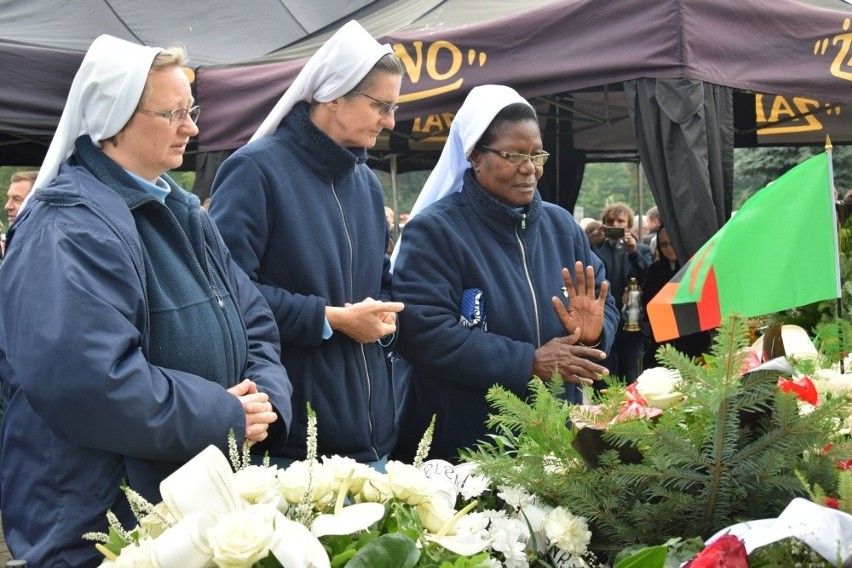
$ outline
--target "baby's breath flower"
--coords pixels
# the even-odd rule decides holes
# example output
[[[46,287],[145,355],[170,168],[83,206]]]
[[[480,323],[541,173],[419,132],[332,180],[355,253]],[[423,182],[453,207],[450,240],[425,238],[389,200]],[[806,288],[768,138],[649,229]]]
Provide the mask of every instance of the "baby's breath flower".
[[[416,468],[420,468],[428,455],[431,445],[433,437],[435,425],[435,415],[433,415],[429,425],[419,443],[415,457],[412,464]]]

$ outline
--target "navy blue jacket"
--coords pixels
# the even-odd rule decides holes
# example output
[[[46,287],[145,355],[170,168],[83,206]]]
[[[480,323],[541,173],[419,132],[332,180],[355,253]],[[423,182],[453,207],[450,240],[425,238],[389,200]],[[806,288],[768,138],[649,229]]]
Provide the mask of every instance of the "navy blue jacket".
[[[294,386],[292,433],[282,454],[286,458],[304,459],[306,451],[307,403],[316,411],[318,422],[318,444],[320,455],[339,454],[364,462],[374,461],[387,454],[395,443],[394,404],[385,353],[379,344],[361,344],[338,331],[324,341],[325,307],[360,302],[366,298],[389,299],[389,265],[385,256],[387,232],[381,184],[367,165],[365,149],[347,149],[337,144],[309,120],[306,103],[300,103],[285,117],[276,132],[241,148],[222,164],[215,179],[210,210],[235,260],[258,286],[274,313],[280,329],[282,359]]]
[[[160,501],[158,482],[212,443],[227,452],[228,431],[233,430],[240,445],[247,421],[240,401],[225,390],[245,378],[253,379],[279,412],[280,442],[290,420],[290,384],[278,358],[278,333],[269,309],[245,274],[233,263],[211,220],[200,207],[197,198],[173,185],[164,205],[149,195],[86,138],[89,166],[100,170],[97,178],[89,168],[77,164],[81,146],[51,185],[38,191],[11,231],[7,257],[0,269],[0,372],[6,416],[2,426],[3,446],[0,503],[6,540],[13,555],[35,566],[84,566],[96,564],[100,555],[82,533],[107,530],[106,511],[111,509],[128,529],[136,525],[120,487],[123,481],[153,502]]]
[[[484,394],[496,383],[523,397],[531,377],[535,350],[552,339],[567,335],[550,302],[553,296],[562,297],[562,267],[572,270],[576,261],[595,267],[597,289],[605,277],[602,262],[591,252],[581,228],[566,210],[542,200],[538,192],[525,214],[500,203],[482,190],[467,170],[462,191],[439,200],[413,218],[404,229],[393,280],[393,299],[407,304],[400,316],[400,334],[396,348],[411,366],[409,383],[400,413],[400,440],[394,457],[410,459],[433,414],[438,415],[430,457],[449,459],[457,457],[459,448],[473,446],[477,440],[484,438],[489,407]],[[468,324],[460,321],[463,291],[481,289],[486,329],[474,322],[482,313],[467,318]],[[607,297],[601,350],[607,351],[614,337],[618,316],[612,297]],[[566,392],[570,401],[581,402],[581,392],[570,383]]]

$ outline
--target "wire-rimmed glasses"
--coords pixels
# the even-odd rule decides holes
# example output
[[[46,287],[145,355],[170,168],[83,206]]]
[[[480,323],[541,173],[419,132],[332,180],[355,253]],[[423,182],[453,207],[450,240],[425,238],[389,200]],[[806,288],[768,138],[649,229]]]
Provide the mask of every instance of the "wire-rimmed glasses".
[[[499,155],[514,165],[518,167],[525,164],[528,159],[537,167],[543,166],[550,154],[544,151],[535,154],[513,153],[495,149],[487,146],[478,146],[482,149]]]
[[[193,123],[196,123],[200,113],[200,106],[197,105],[191,108],[177,108],[171,111],[155,111],[147,109],[137,108],[136,111],[142,113],[169,119],[169,123],[170,125],[174,124],[176,119],[177,124],[181,124],[188,116]]]
[[[362,95],[381,105],[378,109],[379,114],[383,116],[387,116],[394,113],[399,109],[399,105],[383,101],[365,93],[359,92],[358,94]]]

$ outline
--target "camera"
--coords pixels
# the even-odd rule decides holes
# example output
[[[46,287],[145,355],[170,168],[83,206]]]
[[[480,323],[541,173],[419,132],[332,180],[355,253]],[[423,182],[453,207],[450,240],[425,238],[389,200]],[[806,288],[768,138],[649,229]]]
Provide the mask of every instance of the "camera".
[[[622,239],[625,235],[625,229],[622,227],[604,227],[604,233],[606,238],[613,240]]]

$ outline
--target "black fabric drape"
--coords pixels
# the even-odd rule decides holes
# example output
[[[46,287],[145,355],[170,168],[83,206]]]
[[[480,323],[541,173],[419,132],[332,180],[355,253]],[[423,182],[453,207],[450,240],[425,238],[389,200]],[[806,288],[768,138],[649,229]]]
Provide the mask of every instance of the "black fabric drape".
[[[732,92],[730,88],[687,79],[643,79],[624,82],[624,90],[641,160],[650,184],[652,193],[679,258],[685,263],[731,216],[733,184],[733,111]]]

